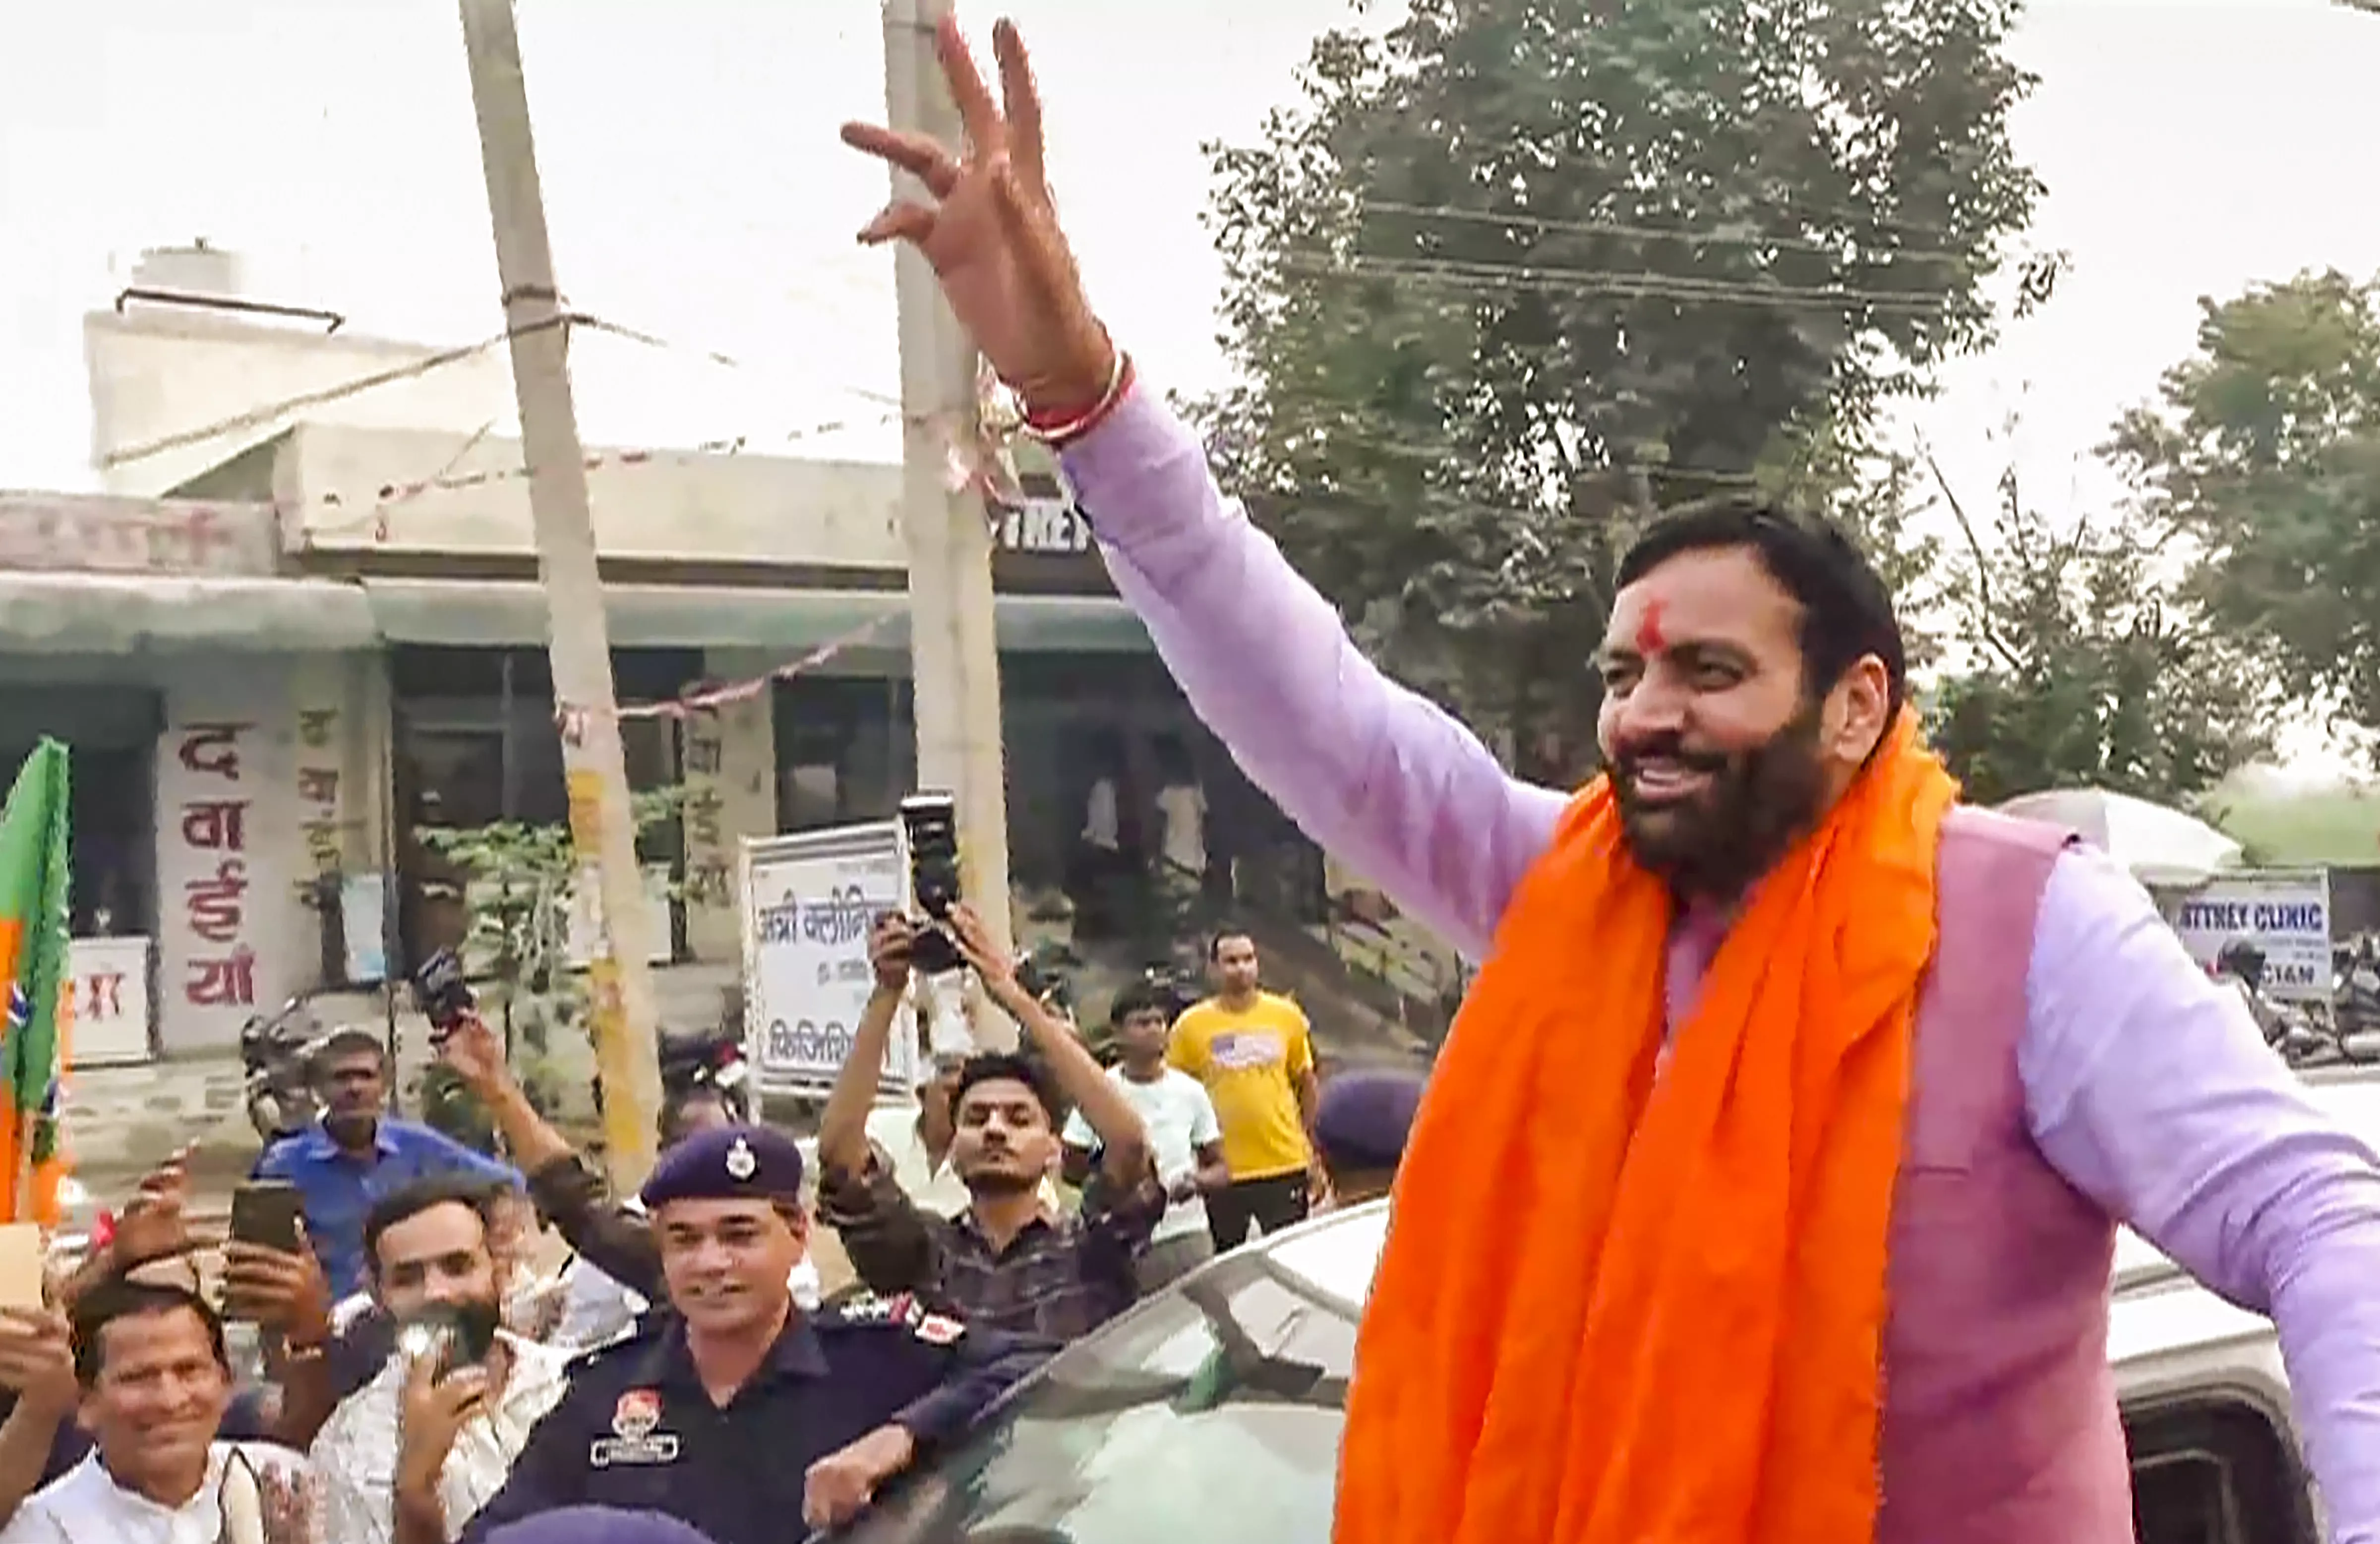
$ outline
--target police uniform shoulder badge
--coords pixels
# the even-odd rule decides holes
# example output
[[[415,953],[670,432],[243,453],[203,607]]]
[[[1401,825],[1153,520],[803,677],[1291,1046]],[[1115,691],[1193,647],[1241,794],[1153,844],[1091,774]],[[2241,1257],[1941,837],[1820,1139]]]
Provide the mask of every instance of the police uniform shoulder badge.
[[[916,1338],[920,1342],[938,1346],[947,1346],[956,1343],[965,1334],[965,1324],[955,1318],[924,1311],[921,1307],[906,1320]]]
[[[746,1138],[738,1137],[729,1149],[724,1159],[724,1168],[729,1177],[739,1183],[747,1182],[753,1178],[758,1170],[758,1159]]]
[[[858,1325],[908,1323],[916,1307],[912,1295],[901,1294],[888,1297],[868,1294],[862,1294],[835,1306],[835,1313],[842,1323]]]

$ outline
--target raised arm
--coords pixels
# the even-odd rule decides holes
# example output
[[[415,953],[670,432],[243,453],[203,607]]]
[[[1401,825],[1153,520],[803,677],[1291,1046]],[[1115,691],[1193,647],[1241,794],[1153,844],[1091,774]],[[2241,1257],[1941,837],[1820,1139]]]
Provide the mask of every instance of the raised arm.
[[[1313,838],[1475,959],[1483,957],[1517,878],[1549,841],[1564,796],[1512,779],[1471,731],[1426,699],[1387,678],[1355,647],[1330,604],[1293,571],[1276,547],[1216,485],[1199,441],[1151,389],[1135,386],[1099,426],[1067,451],[1062,460],[1119,590],[1139,615],[1192,705],[1250,776]]]
[[[1115,578],[1196,709],[1255,780],[1310,834],[1475,958],[1484,955],[1516,878],[1549,840],[1560,796],[1511,781],[1475,737],[1420,697],[1389,683],[1352,645],[1333,611],[1215,488],[1199,442],[1133,373],[1090,308],[1047,183],[1043,109],[1022,42],[1012,25],[996,26],[997,96],[947,13],[936,26],[935,49],[964,127],[963,142],[944,146],[917,134],[856,122],[844,127],[844,142],[883,159],[897,174],[892,202],[859,233],[863,243],[909,242],[932,267],[954,314],[997,374],[1020,395],[1030,422],[1067,446],[1064,462]]]

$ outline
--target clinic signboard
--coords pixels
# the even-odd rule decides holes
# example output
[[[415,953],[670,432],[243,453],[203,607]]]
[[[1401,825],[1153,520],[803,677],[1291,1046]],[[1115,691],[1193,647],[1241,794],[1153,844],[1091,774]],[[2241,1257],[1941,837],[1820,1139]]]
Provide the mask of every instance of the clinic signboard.
[[[2249,942],[2265,955],[2262,992],[2274,1001],[2328,1003],[2334,992],[2329,876],[2325,869],[2232,870],[2177,897],[2171,912],[2176,930],[2192,958],[2211,973],[2224,950],[2236,942]]]

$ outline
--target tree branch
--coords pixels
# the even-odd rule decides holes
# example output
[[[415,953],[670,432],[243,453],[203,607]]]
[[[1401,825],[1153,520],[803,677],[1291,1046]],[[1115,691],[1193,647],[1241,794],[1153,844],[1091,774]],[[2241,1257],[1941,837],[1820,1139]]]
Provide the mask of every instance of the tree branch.
[[[1977,601],[1976,626],[1985,643],[2011,671],[2022,672],[2024,666],[2020,655],[1998,637],[1993,623],[1993,604],[1987,571],[1987,557],[1975,529],[1930,449],[1921,452],[1930,475],[1944,497],[1973,558]]]

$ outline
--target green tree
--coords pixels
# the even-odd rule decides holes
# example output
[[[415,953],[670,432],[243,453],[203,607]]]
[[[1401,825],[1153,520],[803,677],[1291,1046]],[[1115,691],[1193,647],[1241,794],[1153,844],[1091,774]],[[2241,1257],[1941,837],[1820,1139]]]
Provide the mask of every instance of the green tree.
[[[2201,550],[2197,591],[2216,615],[2257,641],[2262,667],[2293,698],[2323,703],[2341,719],[2366,731],[2380,729],[2380,284],[2358,283],[2332,270],[2254,287],[2221,304],[2203,298],[2195,351],[2166,373],[2157,400],[2121,419],[2108,450],[2154,517],[2180,528]]]
[[[549,1061],[565,1037],[592,1035],[587,979],[568,962],[569,904],[578,867],[569,832],[565,825],[504,821],[469,828],[423,827],[416,833],[426,847],[452,862],[466,874],[467,932],[460,953],[470,975],[493,985],[495,1001],[487,1007],[500,1015],[504,1035],[532,1102],[550,1112],[557,1100]],[[440,1062],[426,1068],[418,1092],[426,1121],[457,1138],[492,1149],[493,1125],[470,1091]],[[679,818],[686,790],[671,786],[632,794],[631,817],[640,843]]]
[[[1298,106],[1275,114],[1257,144],[1210,150],[1217,181],[1209,220],[1225,262],[1224,338],[1244,384],[1202,407],[1210,442],[1233,487],[1389,666],[1487,730],[1511,738],[1525,771],[1572,772],[1597,702],[1583,663],[1601,638],[1618,553],[1658,510],[1686,500],[1738,490],[1791,490],[1852,518],[1903,568],[1906,470],[1877,456],[1870,441],[1879,405],[1922,387],[1932,367],[1991,334],[1995,276],[2028,223],[2039,185],[2013,157],[2008,113],[2032,83],[2001,55],[2011,0],[1415,0],[1408,18],[1381,38],[1340,30],[1313,46]],[[1572,767],[1530,765],[1538,746]]]
[[[2185,806],[2269,749],[2274,693],[2238,643],[2193,601],[2173,534],[2135,508],[2121,508],[2059,528],[2024,502],[2013,469],[2001,475],[1991,521],[1982,529],[1929,462],[1963,542],[1947,579],[1954,660],[1927,695],[1931,736],[1973,801],[1991,805],[2021,793],[2062,786],[2101,787]]]

